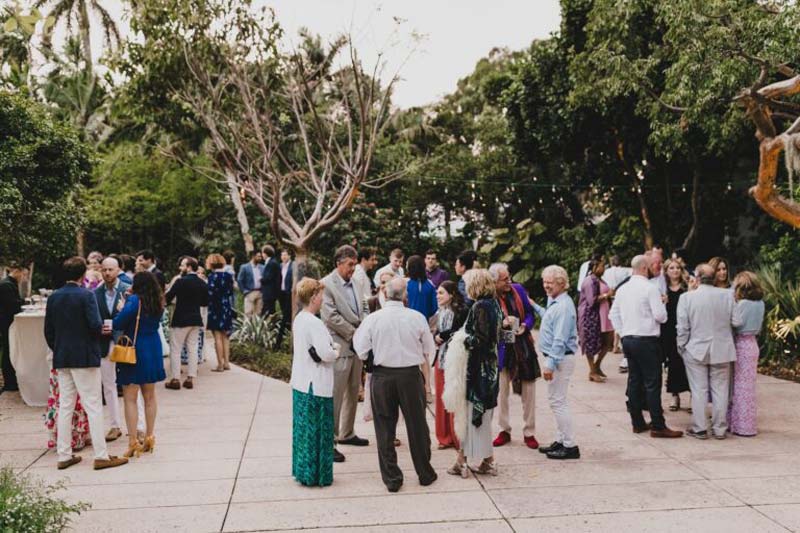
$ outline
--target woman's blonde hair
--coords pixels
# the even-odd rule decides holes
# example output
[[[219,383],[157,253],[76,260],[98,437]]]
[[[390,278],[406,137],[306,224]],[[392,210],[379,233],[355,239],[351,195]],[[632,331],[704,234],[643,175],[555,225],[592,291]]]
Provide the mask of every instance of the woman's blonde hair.
[[[313,298],[315,296],[324,289],[324,284],[316,279],[305,277],[299,281],[296,286],[296,292],[298,300],[303,307],[308,306]]]
[[[225,259],[221,254],[214,253],[210,254],[206,257],[206,269],[212,270],[224,267],[227,263]]]
[[[736,300],[749,300],[758,301],[762,300],[764,296],[764,292],[760,282],[756,274],[749,271],[743,271],[736,275],[733,283]]]
[[[664,278],[668,287],[670,284],[670,280],[668,274],[668,269],[672,264],[676,264],[680,267],[681,271],[680,282],[683,289],[688,289],[689,277],[684,261],[680,258],[671,258],[666,260],[663,264],[662,269]]]
[[[482,298],[491,298],[495,297],[495,283],[493,278],[487,269],[473,268],[465,273],[464,279],[468,296],[473,300],[478,300]]]

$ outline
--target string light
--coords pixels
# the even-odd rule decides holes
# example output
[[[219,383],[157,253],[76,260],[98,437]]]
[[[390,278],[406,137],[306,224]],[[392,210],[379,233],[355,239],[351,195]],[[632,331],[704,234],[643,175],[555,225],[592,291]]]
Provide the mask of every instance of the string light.
[[[681,187],[682,192],[686,193],[684,192],[686,192],[686,187],[684,183]]]
[[[727,191],[731,191],[732,190],[732,186],[731,183],[728,183],[727,186]]]

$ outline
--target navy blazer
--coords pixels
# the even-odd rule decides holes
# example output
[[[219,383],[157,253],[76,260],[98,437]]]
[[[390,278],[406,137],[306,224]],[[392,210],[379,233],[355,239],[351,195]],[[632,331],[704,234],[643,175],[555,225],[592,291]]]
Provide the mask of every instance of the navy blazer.
[[[281,273],[280,264],[273,256],[266,262],[261,282],[261,286],[262,298],[265,300],[277,300],[280,294],[281,286]]]
[[[91,291],[68,282],[65,286],[55,291],[47,300],[44,328],[46,342],[53,353],[53,369],[100,367],[101,353],[100,339],[102,330],[102,323],[95,295]]]
[[[254,266],[250,261],[240,267],[237,279],[237,283],[240,291],[245,295],[255,290],[255,283],[256,277],[260,281],[264,270],[264,265],[260,264]]]
[[[108,309],[106,299],[106,287],[104,282],[94,290],[94,292],[100,315],[102,320],[113,319],[118,313],[117,306],[122,296],[131,286],[120,280],[115,290],[115,295],[112,306],[112,309]],[[110,342],[112,338],[115,342],[123,332],[117,330],[112,332],[112,337],[102,336],[100,340],[101,348],[101,357],[105,357],[109,352]]]
[[[285,284],[281,281],[281,292],[291,292],[292,288],[293,278],[293,261],[288,261],[288,270],[286,275]],[[280,268],[284,267],[280,263]],[[288,288],[284,289],[284,284]]]
[[[168,306],[177,297],[177,301],[171,322],[171,327],[190,327],[197,326],[202,327],[203,323],[200,308],[209,306],[209,292],[207,284],[194,273],[189,273],[177,279],[166,294],[166,302]]]

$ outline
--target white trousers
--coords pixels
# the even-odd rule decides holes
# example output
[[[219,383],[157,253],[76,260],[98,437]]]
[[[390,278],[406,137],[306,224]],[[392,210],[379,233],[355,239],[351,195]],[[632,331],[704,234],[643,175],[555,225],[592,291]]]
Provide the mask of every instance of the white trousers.
[[[521,382],[522,388],[521,393],[521,397],[523,409],[523,436],[526,437],[534,436],[535,430],[535,381],[522,380]],[[505,431],[511,434],[511,425],[509,419],[509,398],[512,393],[508,370],[503,369],[500,373],[499,380],[498,413],[498,420],[501,431]]]
[[[548,382],[548,395],[549,403],[555,417],[557,429],[555,440],[562,443],[566,447],[572,447],[576,446],[573,422],[571,416],[568,405],[567,398],[569,382],[574,370],[575,364],[575,356],[573,354],[564,356],[557,369],[553,373],[553,379]]]
[[[192,326],[190,327],[172,327],[170,330],[170,353],[169,353],[171,373],[171,379],[180,379],[181,354],[185,345],[187,350],[188,360],[188,377],[197,378],[199,337],[201,330],[200,326]]]
[[[95,459],[109,459],[105,439],[105,428],[101,398],[102,382],[100,367],[91,368],[58,368],[58,380],[60,393],[57,432],[57,452],[59,461],[68,461],[72,456],[72,445],[71,447],[73,417],[77,396],[80,395],[82,404],[87,415],[92,443],[95,454]]]
[[[691,391],[692,409],[692,429],[697,432],[708,430],[706,412],[709,390],[712,398],[712,430],[715,435],[724,436],[728,427],[727,420],[727,413],[729,401],[730,375],[730,363],[714,364],[705,364],[694,361],[687,356],[684,360]]]

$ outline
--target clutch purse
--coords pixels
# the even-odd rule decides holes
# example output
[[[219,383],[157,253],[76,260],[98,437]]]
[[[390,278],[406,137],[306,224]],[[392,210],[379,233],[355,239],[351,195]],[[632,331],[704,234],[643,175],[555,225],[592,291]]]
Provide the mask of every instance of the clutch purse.
[[[115,345],[109,357],[110,361],[117,363],[130,364],[136,364],[136,350],[135,345],[138,334],[138,330],[141,311],[141,302],[139,302],[139,307],[137,313],[136,323],[133,341],[126,335],[121,336]]]

